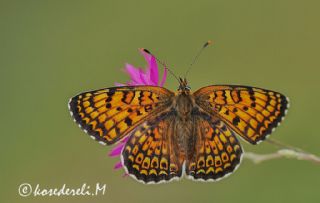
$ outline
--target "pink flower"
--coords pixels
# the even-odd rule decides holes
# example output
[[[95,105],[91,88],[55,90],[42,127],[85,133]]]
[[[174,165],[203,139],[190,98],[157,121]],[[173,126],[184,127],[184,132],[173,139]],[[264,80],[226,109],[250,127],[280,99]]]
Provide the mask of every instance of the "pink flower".
[[[167,73],[167,69],[165,67],[162,79],[160,82],[158,67],[156,59],[153,55],[148,54],[144,49],[139,49],[140,52],[144,57],[147,63],[146,71],[141,68],[137,68],[130,64],[126,64],[125,68],[125,72],[129,75],[131,80],[126,83],[127,84],[116,83],[117,86],[127,86],[125,85],[131,86],[142,85],[163,86],[166,80]],[[123,149],[125,145],[129,138],[129,136],[127,136],[119,142],[109,153],[109,156],[114,157],[120,156]],[[122,164],[120,161],[115,164],[114,169],[118,169],[122,168]]]

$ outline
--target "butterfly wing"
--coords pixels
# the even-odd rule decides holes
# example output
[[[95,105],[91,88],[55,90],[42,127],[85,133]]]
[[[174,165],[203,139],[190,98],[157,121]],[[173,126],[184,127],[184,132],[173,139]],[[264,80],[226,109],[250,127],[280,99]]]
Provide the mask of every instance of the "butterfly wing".
[[[93,138],[103,144],[113,144],[121,139],[144,121],[150,116],[154,115],[162,111],[170,105],[173,95],[175,94],[164,88],[151,86],[127,86],[123,87],[118,87],[108,88],[82,93],[69,100],[69,110],[75,121],[81,128]]]
[[[194,151],[192,155],[186,162],[186,173],[189,178],[196,180],[203,180],[208,181],[213,180],[217,180],[221,178],[234,171],[241,162],[242,149],[239,142],[235,136],[234,132],[222,121],[214,117],[202,116],[194,116],[194,133],[196,138]],[[203,118],[207,117],[207,119]]]
[[[202,109],[210,114],[218,117],[228,124],[229,127],[247,141],[253,144],[256,144],[265,139],[281,121],[286,113],[289,106],[289,100],[283,95],[277,92],[272,91],[259,88],[244,86],[220,85],[215,85],[202,88],[195,92],[194,91],[195,102]]]
[[[174,124],[175,117],[169,113],[164,113],[150,120],[137,128],[132,134],[126,144],[122,152],[122,163],[127,173],[132,176],[137,180],[144,183],[159,183],[173,179],[182,177],[182,167],[184,159],[183,157],[176,155],[177,151],[174,150],[173,143],[173,136],[175,135]]]

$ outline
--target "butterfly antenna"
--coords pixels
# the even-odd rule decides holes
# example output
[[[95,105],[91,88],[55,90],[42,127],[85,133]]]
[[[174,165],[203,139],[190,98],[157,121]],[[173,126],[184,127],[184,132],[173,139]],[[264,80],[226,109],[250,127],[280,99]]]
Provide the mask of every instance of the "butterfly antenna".
[[[168,70],[170,74],[174,76],[177,81],[180,82],[179,78],[177,77],[171,69],[169,69],[165,63],[161,61],[154,55],[148,50],[144,48],[141,48],[141,50],[153,56],[154,58],[155,56],[156,61],[163,66],[164,69]]]
[[[197,60],[198,58],[206,47],[211,44],[212,44],[212,41],[210,40],[208,41],[207,41],[197,53],[193,60],[189,66],[189,67],[186,72],[185,75],[186,76],[184,77],[185,79],[188,74],[190,70],[193,65]]]

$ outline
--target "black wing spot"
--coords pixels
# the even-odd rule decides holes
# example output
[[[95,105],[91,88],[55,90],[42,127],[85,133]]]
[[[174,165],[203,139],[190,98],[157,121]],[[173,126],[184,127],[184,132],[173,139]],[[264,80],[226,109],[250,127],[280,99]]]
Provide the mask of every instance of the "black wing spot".
[[[137,116],[139,116],[143,114],[138,110],[136,110]]]
[[[227,131],[227,129],[225,125],[223,125],[221,129],[223,130],[221,131]]]
[[[111,102],[112,101],[112,97],[108,97],[106,100],[106,102]]]
[[[233,121],[233,125],[237,126],[240,121],[240,119],[237,115],[233,120],[232,123]]]
[[[254,96],[250,96],[250,98],[252,101],[256,101],[256,98]]]
[[[127,126],[131,126],[132,124],[132,119],[131,119],[128,117],[125,118],[125,124],[126,122]]]
[[[111,108],[112,107],[111,103],[107,103],[106,106],[106,108]]]

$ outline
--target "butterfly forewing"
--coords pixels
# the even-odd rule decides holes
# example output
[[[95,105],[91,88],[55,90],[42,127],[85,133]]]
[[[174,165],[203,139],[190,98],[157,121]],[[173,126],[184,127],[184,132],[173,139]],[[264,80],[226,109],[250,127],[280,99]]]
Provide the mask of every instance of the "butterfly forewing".
[[[82,129],[94,138],[102,143],[111,144],[116,142],[121,139],[150,116],[155,115],[167,108],[171,104],[173,95],[175,94],[164,88],[149,86],[129,86],[125,87],[118,87],[108,88],[82,93],[72,98],[69,103],[69,108],[72,115]]]
[[[255,144],[265,139],[281,121],[285,114],[289,105],[288,100],[285,96],[277,92],[272,91],[259,88],[243,86],[221,85],[215,85],[202,88],[197,91],[193,94],[196,102],[201,108],[212,115],[216,115],[217,116],[248,142]]]

